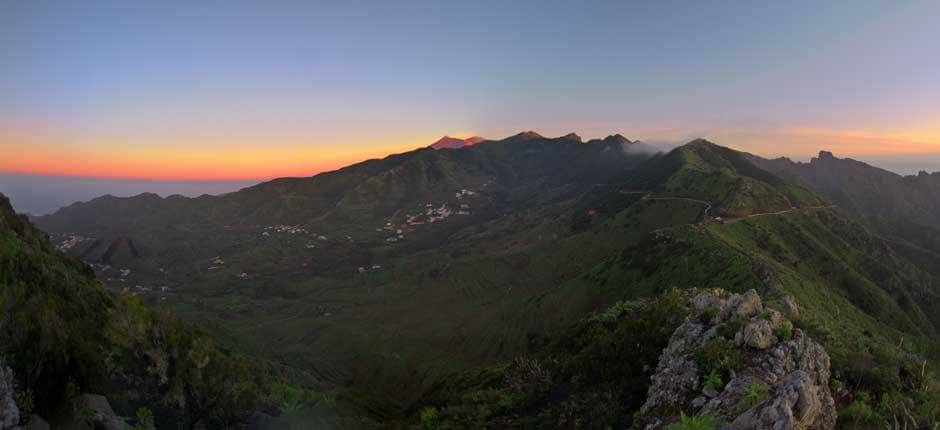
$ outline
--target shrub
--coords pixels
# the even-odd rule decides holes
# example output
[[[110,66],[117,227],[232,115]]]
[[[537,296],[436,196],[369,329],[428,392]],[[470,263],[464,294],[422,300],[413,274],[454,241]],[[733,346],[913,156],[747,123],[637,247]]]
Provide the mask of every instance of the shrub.
[[[439,415],[438,410],[433,407],[427,407],[422,409],[419,415],[420,427],[426,429],[431,429],[436,428],[436,422],[438,421]]]
[[[846,424],[863,425],[875,425],[882,421],[880,417],[869,404],[869,397],[867,393],[861,392],[857,397],[850,405],[839,412],[838,420],[840,425]]]
[[[272,394],[277,403],[278,407],[284,412],[289,413],[297,412],[310,409],[321,403],[330,406],[336,403],[333,396],[312,390],[299,387],[285,383],[275,383],[272,387]]]
[[[680,421],[670,424],[665,427],[665,430],[715,430],[721,423],[719,419],[711,415],[693,416],[692,417],[682,414],[680,417]]]
[[[701,316],[704,322],[710,322],[719,314],[720,310],[719,308],[712,306],[704,309]]]
[[[706,377],[704,381],[704,389],[710,389],[716,391],[720,391],[723,387],[723,382],[721,377],[714,368]]]
[[[830,387],[833,392],[833,393],[837,393],[841,392],[844,388],[844,383],[840,380],[835,378],[831,378],[830,381]]]
[[[723,376],[729,376],[732,370],[739,370],[743,365],[743,356],[741,351],[737,349],[733,340],[720,338],[713,338],[705,343],[701,349],[696,352],[695,356],[699,369],[711,373],[713,370]]]
[[[775,331],[776,337],[781,341],[790,341],[793,337],[793,333],[794,325],[789,321],[784,321]]]
[[[745,323],[745,319],[739,316],[734,316],[728,320],[722,325],[718,328],[718,335],[727,339],[733,339],[737,333],[743,327]]]
[[[150,409],[145,407],[142,407],[137,410],[136,414],[137,422],[133,429],[134,430],[155,430],[155,426],[153,413]]]
[[[744,391],[744,395],[741,399],[740,404],[743,410],[747,410],[756,406],[768,398],[769,396],[768,388],[762,384],[758,383],[753,383],[745,387]]]

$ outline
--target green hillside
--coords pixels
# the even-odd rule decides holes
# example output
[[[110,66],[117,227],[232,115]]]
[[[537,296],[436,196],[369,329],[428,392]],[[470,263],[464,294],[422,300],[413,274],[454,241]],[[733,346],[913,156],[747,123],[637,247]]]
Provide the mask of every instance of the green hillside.
[[[125,199],[107,197],[71,206],[36,221],[71,253],[90,261],[108,288],[135,293],[146,302],[165,304],[187,320],[198,321],[230,349],[255,357],[291,376],[292,382],[332,393],[343,412],[406,425],[409,417],[440,398],[444,381],[484,368],[545,351],[545,342],[593,349],[596,340],[580,331],[585,317],[622,301],[649,300],[678,288],[718,288],[738,294],[753,288],[774,305],[791,296],[803,311],[796,323],[830,350],[835,378],[850,386],[838,407],[852,403],[861,392],[872,393],[871,407],[895,390],[912,399],[900,382],[906,367],[935,355],[939,329],[937,254],[896,244],[858,220],[858,214],[757,166],[750,156],[699,139],[664,155],[640,151],[625,139],[610,138],[582,143],[577,136],[549,139],[527,132],[501,141],[487,141],[459,149],[421,149],[307,178],[279,179],[224,196],[192,199],[146,195]],[[649,371],[628,366],[618,371],[636,381]],[[615,398],[635,402],[641,391],[634,387]],[[647,361],[661,345],[638,353]]]
[[[222,351],[204,334],[177,321],[165,312],[148,309],[137,298],[127,295],[116,296],[106,291],[88,266],[55,250],[43,233],[37,230],[23,217],[15,215],[6,197],[0,194],[0,365],[12,368],[15,384],[15,400],[24,423],[33,415],[44,417],[55,428],[66,427],[76,420],[71,406],[81,393],[105,394],[120,416],[150,416],[158,427],[235,426],[245,421],[251,411],[263,407],[263,398],[267,385],[249,361]]]

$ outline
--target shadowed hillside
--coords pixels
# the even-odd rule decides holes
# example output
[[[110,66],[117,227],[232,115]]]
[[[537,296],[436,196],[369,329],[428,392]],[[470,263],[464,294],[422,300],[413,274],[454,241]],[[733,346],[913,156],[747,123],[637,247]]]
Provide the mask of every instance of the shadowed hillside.
[[[106,291],[88,266],[55,250],[43,233],[37,230],[23,217],[15,215],[6,197],[0,194],[0,372],[8,366],[12,371],[13,408],[0,411],[4,419],[13,417],[13,424],[47,420],[55,428],[69,428],[81,424],[126,428],[125,418],[143,427],[191,427],[195,425],[233,427],[246,422],[251,411],[261,407],[266,383],[248,360],[237,358],[215,347],[211,338],[177,321],[166,312],[150,310],[131,295],[116,296]],[[91,409],[96,415],[92,418],[78,416],[76,405]],[[109,400],[118,415],[107,405]]]

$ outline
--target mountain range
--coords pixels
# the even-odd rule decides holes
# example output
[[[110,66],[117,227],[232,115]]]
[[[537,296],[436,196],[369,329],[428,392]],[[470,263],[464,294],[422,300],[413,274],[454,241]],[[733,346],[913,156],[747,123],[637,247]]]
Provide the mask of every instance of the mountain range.
[[[101,197],[32,219],[64,253],[88,263],[109,291],[132,296],[202,327],[226,350],[256,359],[265,370],[334,399],[335,414],[363,426],[505,427],[562,422],[562,414],[597,414],[597,409],[558,406],[608,396],[621,408],[596,425],[620,428],[638,425],[634,415],[645,402],[655,361],[669,337],[663,332],[641,355],[629,356],[627,340],[640,338],[636,328],[652,322],[642,308],[668,305],[672,292],[691,289],[742,294],[754,289],[770,307],[800,309],[792,323],[825,348],[831,361],[836,406],[844,412],[866,407],[887,420],[885,399],[901,398],[917,425],[936,423],[935,370],[927,361],[940,357],[940,256],[937,209],[940,184],[935,175],[902,177],[824,152],[810,163],[765,159],[699,139],[667,152],[616,135],[585,141],[575,134],[552,138],[525,132],[500,140],[463,141],[445,137],[432,146],[304,178],[282,178],[220,196],[185,197],[144,194],[129,198]],[[535,356],[555,371],[544,393],[502,392],[503,370]],[[584,374],[586,367],[628,363],[614,375]],[[672,331],[688,314],[673,308],[677,319],[657,322]],[[909,373],[922,362],[920,385],[911,389]],[[597,315],[614,315],[607,326],[597,326]],[[846,412],[839,425],[859,424]],[[672,410],[673,419],[695,410]]]

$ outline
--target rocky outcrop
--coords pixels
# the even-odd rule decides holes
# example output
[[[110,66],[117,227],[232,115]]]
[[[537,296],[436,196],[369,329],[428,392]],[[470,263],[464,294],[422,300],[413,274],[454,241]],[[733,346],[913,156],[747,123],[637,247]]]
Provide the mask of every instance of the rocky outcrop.
[[[23,430],[50,430],[50,425],[42,418],[38,416],[33,415],[30,420],[23,428]]]
[[[14,382],[13,373],[11,369],[0,362],[0,430],[15,429],[20,421],[20,411],[15,401]]]
[[[130,430],[132,427],[114,412],[107,398],[103,396],[94,394],[83,394],[75,400],[74,410],[78,412],[73,419],[75,423],[87,422],[91,424],[93,428],[107,430]]]
[[[829,357],[823,348],[799,330],[780,312],[764,307],[758,294],[753,290],[741,295],[709,290],[697,295],[691,300],[692,314],[673,334],[667,347],[661,355],[646,401],[639,414],[640,428],[656,429],[673,420],[681,413],[688,415],[709,415],[717,417],[733,430],[760,429],[791,429],[826,430],[834,428],[836,417],[833,400],[829,388]],[[799,315],[793,299],[786,301],[787,315]]]

